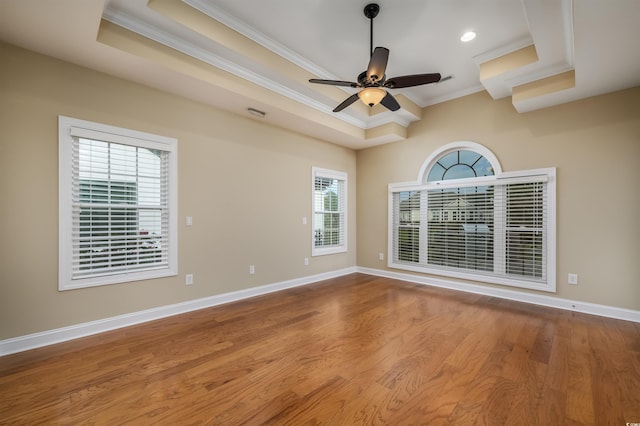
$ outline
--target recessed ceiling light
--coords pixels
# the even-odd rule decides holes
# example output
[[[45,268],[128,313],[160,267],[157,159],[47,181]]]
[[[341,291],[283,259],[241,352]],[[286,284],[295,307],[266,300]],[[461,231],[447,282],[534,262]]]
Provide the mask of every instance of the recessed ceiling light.
[[[469,32],[465,32],[460,38],[461,41],[464,42],[468,42],[472,40],[476,37],[476,33],[472,31],[467,31]]]

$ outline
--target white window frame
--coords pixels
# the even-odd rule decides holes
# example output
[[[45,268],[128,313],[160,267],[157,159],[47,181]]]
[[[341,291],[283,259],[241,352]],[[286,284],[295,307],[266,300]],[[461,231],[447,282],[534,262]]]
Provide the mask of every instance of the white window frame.
[[[177,233],[177,139],[171,138],[112,126],[63,116],[59,116],[59,272],[58,287],[60,291],[143,280],[178,275]],[[119,273],[83,278],[73,278],[72,264],[73,244],[72,186],[73,182],[73,149],[74,137],[72,133],[89,139],[160,150],[168,153],[169,178],[168,183],[169,225],[168,266],[155,269]]]
[[[435,151],[424,163],[415,182],[394,183],[388,185],[388,230],[387,267],[454,278],[550,292],[556,292],[556,168],[548,168],[511,172],[503,172],[497,158],[487,149],[481,145],[473,142],[463,141],[446,145]],[[547,235],[545,247],[545,253],[546,281],[539,281],[499,276],[465,270],[461,271],[444,270],[427,266],[426,256],[423,249],[426,245],[426,220],[421,220],[421,227],[419,248],[420,252],[420,262],[415,264],[395,261],[394,248],[394,219],[395,215],[394,194],[399,192],[412,191],[426,191],[430,189],[440,189],[444,187],[474,186],[541,181],[546,182],[548,207],[545,227]],[[495,175],[466,179],[447,180],[431,182],[426,182],[430,169],[436,161],[451,152],[457,150],[470,150],[482,155],[492,164]],[[422,203],[426,203],[426,197],[421,197],[421,214],[426,219],[426,210],[423,211]],[[496,242],[500,243],[500,234],[496,232]]]
[[[319,256],[347,252],[348,248],[347,240],[348,222],[348,174],[344,172],[332,170],[316,167],[312,167],[312,178],[311,182],[312,196],[312,217],[311,236],[312,256]],[[342,181],[343,194],[338,196],[339,202],[339,211],[342,217],[340,234],[342,240],[336,245],[316,247],[315,242],[316,217],[315,200],[315,181],[317,177],[323,178],[334,179]]]

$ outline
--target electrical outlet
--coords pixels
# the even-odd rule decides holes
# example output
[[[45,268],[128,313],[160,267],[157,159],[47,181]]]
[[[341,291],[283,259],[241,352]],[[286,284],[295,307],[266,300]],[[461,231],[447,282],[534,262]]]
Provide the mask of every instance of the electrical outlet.
[[[384,253],[380,252],[379,255],[379,260],[382,261],[384,260]]]
[[[250,265],[249,268],[249,272],[251,275],[255,274],[255,267],[254,265]]]
[[[568,273],[568,284],[575,285],[579,284],[578,283],[578,276],[579,275],[570,273],[569,275]]]
[[[192,226],[193,224],[193,220],[192,216],[186,216],[186,226]]]
[[[306,216],[302,218],[302,224],[305,225],[307,224],[307,218]]]
[[[304,260],[304,265],[307,266],[309,265],[309,258],[305,257]]]
[[[185,285],[192,285],[193,283],[193,274],[186,274],[185,279]]]

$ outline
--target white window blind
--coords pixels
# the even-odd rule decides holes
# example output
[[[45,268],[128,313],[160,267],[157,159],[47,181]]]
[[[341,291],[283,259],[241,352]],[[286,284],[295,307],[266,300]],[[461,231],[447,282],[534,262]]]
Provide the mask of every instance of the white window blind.
[[[74,137],[73,202],[73,279],[163,267],[168,265],[169,216],[168,193],[168,154],[162,151],[95,140]]]
[[[346,173],[316,168],[313,168],[313,238],[312,255],[318,255],[342,252],[347,251],[346,224],[347,217],[346,212],[346,190],[347,177]]]
[[[172,167],[175,144],[154,141],[150,135],[61,117],[61,191],[61,270],[60,289],[67,289],[165,276],[175,274],[176,261],[175,201],[175,178]]]
[[[555,235],[553,198],[556,190],[550,190],[549,174],[505,178],[456,181],[444,181],[409,187],[404,190],[400,187],[391,189],[390,196],[391,210],[390,243],[391,255],[390,266],[443,275],[544,290],[555,287],[554,267],[554,245],[553,241]]]

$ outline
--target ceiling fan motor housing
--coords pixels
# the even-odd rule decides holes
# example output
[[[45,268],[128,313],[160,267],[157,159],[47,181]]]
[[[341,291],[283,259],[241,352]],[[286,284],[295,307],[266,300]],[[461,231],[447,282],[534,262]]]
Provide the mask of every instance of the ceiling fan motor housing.
[[[385,75],[380,78],[377,76],[373,76],[370,79],[367,75],[367,69],[360,74],[357,79],[360,86],[365,87],[379,87],[384,83],[386,75]]]

